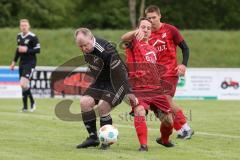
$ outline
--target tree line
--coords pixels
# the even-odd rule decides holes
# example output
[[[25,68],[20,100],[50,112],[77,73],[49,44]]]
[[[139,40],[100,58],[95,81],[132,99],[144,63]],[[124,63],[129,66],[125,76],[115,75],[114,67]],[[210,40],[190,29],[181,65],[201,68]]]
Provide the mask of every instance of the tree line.
[[[99,0],[0,0],[0,27],[14,27],[18,26],[19,19],[26,18],[30,20],[32,25],[37,28],[47,28],[51,29],[58,28],[75,28],[79,26],[85,26],[91,28],[95,28],[104,29],[108,28],[115,29],[128,29],[135,26],[138,18],[142,13],[144,7],[153,4],[160,6],[162,17],[162,21],[173,24],[181,29],[219,29],[223,30],[232,29],[240,29],[240,0],[103,0],[105,1]]]

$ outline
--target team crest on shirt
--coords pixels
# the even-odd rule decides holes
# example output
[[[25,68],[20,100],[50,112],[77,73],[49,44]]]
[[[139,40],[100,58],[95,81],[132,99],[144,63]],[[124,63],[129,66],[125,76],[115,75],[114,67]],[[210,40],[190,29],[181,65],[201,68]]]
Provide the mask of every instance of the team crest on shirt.
[[[26,44],[28,44],[30,40],[28,39],[27,38],[24,42],[24,44],[28,45]]]
[[[167,35],[166,32],[162,34],[162,39],[166,38]]]
[[[148,51],[145,55],[146,61],[150,62],[151,63],[156,63],[157,59],[155,52],[151,51],[149,53]]]

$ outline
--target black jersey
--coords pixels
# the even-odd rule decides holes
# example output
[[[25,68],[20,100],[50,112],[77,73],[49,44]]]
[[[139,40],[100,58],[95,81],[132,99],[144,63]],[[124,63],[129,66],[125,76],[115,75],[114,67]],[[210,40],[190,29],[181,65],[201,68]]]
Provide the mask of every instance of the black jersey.
[[[36,65],[36,54],[39,53],[40,53],[40,45],[39,41],[37,37],[34,33],[30,32],[29,32],[25,35],[22,34],[24,33],[19,33],[17,36],[17,46],[26,46],[28,48],[26,53],[19,53],[17,47],[14,59],[14,62],[17,62],[20,57],[20,62],[19,64],[20,66],[25,64],[29,64]]]
[[[92,52],[88,53],[84,53],[84,56],[85,60],[89,65],[90,72],[87,73],[92,75],[90,76],[95,78],[95,84],[107,83],[112,85],[116,92],[123,85],[127,87],[124,87],[128,93],[130,88],[127,81],[127,71],[125,66],[123,62],[119,56],[117,51],[114,45],[103,39],[99,38],[94,38],[94,49]]]
[[[84,53],[84,57],[89,66],[89,70],[88,74],[95,79],[95,82],[88,88],[84,94],[92,96],[96,100],[102,99],[108,102],[113,107],[119,104],[123,99],[125,95],[131,92],[130,86],[128,82],[127,72],[126,67],[123,62],[119,56],[117,51],[114,45],[103,39],[98,38],[94,38],[94,48],[92,52],[88,53]]]
[[[110,65],[112,57],[113,56],[118,55],[118,53],[116,49],[112,44],[107,41],[103,39],[97,38],[95,38],[94,41],[94,50],[90,53],[84,53],[84,56],[85,60],[89,65],[89,67],[93,73],[96,71],[99,73],[96,80],[97,82],[100,81],[110,82]],[[89,56],[93,56],[93,58],[89,58]]]

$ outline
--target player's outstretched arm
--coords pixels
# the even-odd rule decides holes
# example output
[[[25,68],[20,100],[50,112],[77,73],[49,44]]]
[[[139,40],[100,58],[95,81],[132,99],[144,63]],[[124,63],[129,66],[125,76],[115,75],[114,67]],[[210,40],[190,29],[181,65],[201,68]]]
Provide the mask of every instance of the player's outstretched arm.
[[[138,31],[139,30],[136,30],[128,32],[121,36],[121,40],[124,41],[132,41],[132,40],[135,36]]]
[[[138,30],[131,31],[124,34],[121,38],[122,41],[128,41],[126,42],[131,41],[135,38],[139,41],[140,41],[144,38],[145,34],[144,33],[141,29],[136,29]]]

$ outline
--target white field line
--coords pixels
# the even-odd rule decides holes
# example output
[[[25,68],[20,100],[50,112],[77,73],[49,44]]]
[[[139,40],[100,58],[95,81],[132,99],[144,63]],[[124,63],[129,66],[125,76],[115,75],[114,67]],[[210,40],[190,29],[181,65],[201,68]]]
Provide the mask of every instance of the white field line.
[[[202,132],[198,131],[196,132],[195,130],[195,134],[197,135],[210,136],[217,137],[226,138],[239,139],[240,139],[240,136],[229,135],[218,133],[214,133]],[[134,129],[134,127],[129,125],[123,125],[115,124],[115,126],[122,128],[129,128]],[[148,128],[148,130],[155,130],[159,131],[159,129],[157,128]]]

